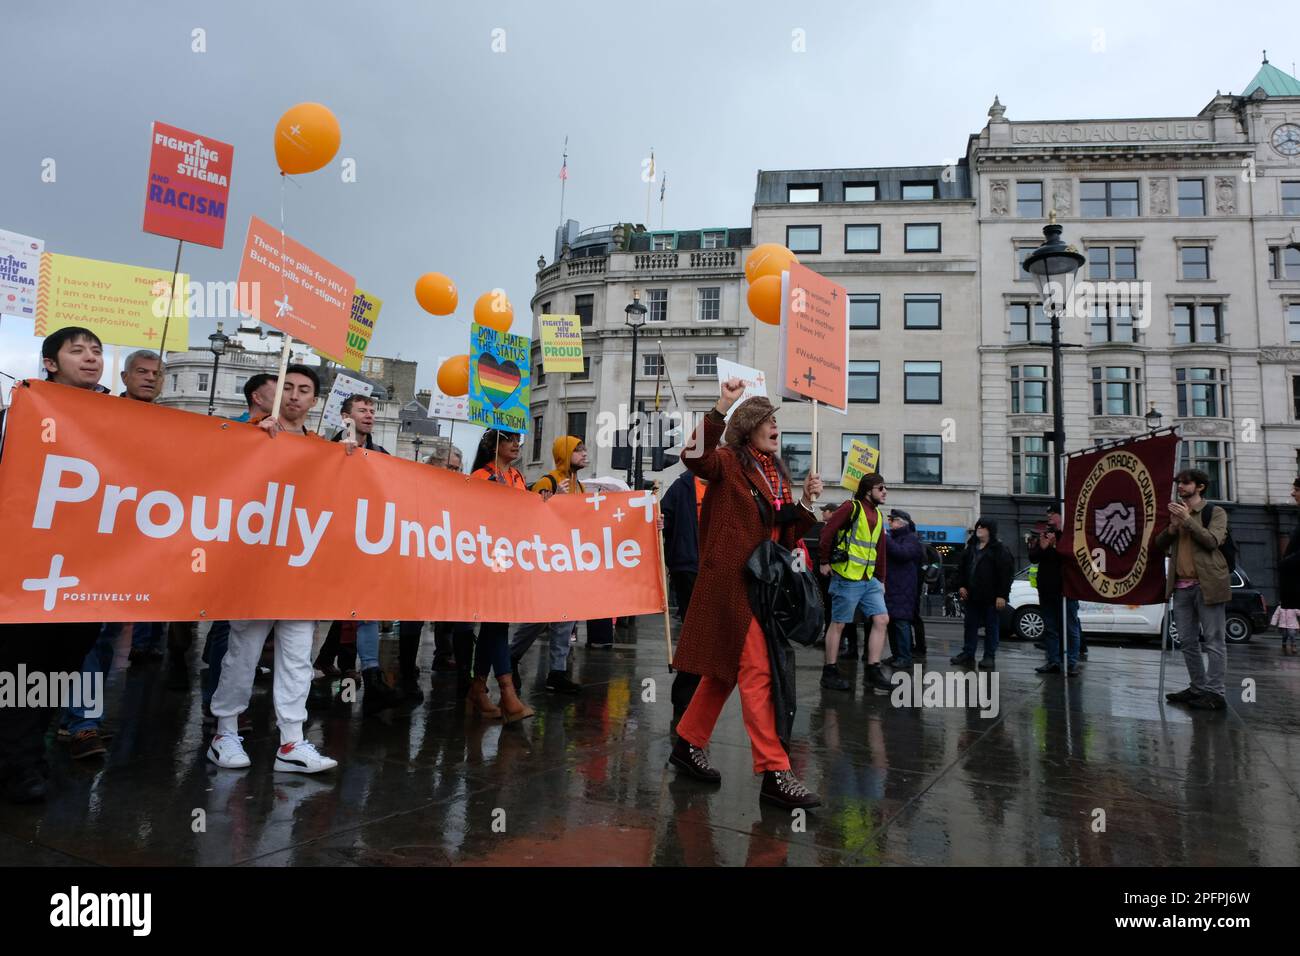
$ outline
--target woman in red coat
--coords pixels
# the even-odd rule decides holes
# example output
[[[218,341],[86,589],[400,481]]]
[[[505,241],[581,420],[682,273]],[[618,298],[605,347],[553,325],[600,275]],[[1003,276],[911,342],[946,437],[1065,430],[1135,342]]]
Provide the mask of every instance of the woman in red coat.
[[[720,398],[683,451],[682,463],[709,484],[702,504],[699,573],[674,660],[675,669],[702,676],[699,686],[677,728],[678,738],[670,759],[671,764],[698,779],[718,784],[721,775],[711,767],[705,750],[719,714],[733,689],[739,684],[744,723],[751,742],[754,771],[764,776],[760,798],[787,808],[819,806],[820,800],[793,775],[788,755],[777,736],[767,642],[750,606],[743,566],[757,546],[771,538],[792,549],[816,519],[811,506],[823,489],[819,476],[812,472],[805,481],[799,503],[794,504],[789,473],[779,456],[779,433],[773,405],[765,398],[752,397],[738,407],[728,424],[726,414],[743,393],[743,383],[737,378],[723,383]]]

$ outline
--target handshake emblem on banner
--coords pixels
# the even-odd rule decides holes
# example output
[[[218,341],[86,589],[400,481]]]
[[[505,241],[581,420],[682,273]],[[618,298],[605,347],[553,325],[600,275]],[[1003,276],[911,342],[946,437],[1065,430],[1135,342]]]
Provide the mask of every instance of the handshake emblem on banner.
[[[1096,537],[1117,556],[1128,550],[1136,535],[1136,509],[1121,502],[1113,502],[1104,508],[1094,512],[1094,524]]]

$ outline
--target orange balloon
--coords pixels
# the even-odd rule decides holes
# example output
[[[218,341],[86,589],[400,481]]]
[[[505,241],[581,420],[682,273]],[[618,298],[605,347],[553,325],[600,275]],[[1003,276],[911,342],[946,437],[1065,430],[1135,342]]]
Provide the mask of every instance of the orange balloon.
[[[339,149],[341,134],[339,123],[333,113],[326,107],[318,103],[300,103],[287,110],[276,124],[274,143],[277,162],[282,173],[292,175],[312,172],[321,168],[331,161]]]
[[[746,259],[745,270],[747,280],[752,284],[762,277],[774,275],[778,277],[793,263],[798,263],[797,257],[788,248],[775,243],[764,243],[754,248]]]
[[[497,289],[479,296],[474,307],[474,320],[477,324],[488,327],[500,332],[509,332],[513,321],[513,308],[503,290]]]
[[[747,303],[753,315],[762,322],[773,325],[779,325],[781,312],[781,279],[779,275],[764,275],[750,284],[747,296]]]
[[[437,374],[437,381],[438,387],[444,394],[454,397],[466,395],[469,387],[469,355],[465,354],[448,358],[439,368]]]
[[[445,275],[433,271],[420,276],[415,285],[415,296],[420,306],[429,313],[440,316],[450,315],[456,310],[458,303],[458,292],[454,283]]]

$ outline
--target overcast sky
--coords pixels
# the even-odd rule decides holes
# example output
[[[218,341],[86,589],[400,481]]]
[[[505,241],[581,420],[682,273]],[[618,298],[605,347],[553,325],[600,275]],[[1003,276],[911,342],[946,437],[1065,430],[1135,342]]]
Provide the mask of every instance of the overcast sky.
[[[464,352],[472,301],[484,291],[503,286],[515,304],[515,333],[530,334],[528,310],[538,254],[550,259],[559,212],[561,152],[569,136],[567,216],[587,225],[645,218],[642,160],[654,146],[659,174],[667,174],[667,227],[747,226],[758,169],[941,163],[961,155],[997,93],[1013,120],[1195,115],[1218,90],[1240,92],[1259,66],[1262,47],[1283,70],[1300,58],[1300,4],[1274,3],[1238,15],[1214,2],[857,3],[689,2],[620,3],[228,0],[224,2],[61,0],[4,4],[5,137],[0,153],[0,227],[44,238],[49,251],[157,267],[172,265],[175,242],[140,231],[151,121],[164,121],[236,146],[225,249],[187,246],[182,268],[201,280],[233,280],[249,216],[278,220],[280,183],[271,142],[277,116],[300,100],[324,102],[340,119],[343,143],[335,163],[288,186],[286,221],[289,234],[356,276],[359,286],[386,300],[370,353],[420,360],[422,382],[430,380],[436,355]],[[413,301],[413,280],[430,269],[447,273],[459,286],[461,307],[453,318],[428,317]],[[190,341],[204,342],[214,320],[192,321]],[[338,163],[355,158],[357,182],[342,183]],[[41,162],[57,161],[57,183],[41,183]],[[206,53],[191,52],[193,29],[206,30]],[[493,52],[493,30],[504,29],[505,53]],[[806,53],[791,49],[802,29]]]

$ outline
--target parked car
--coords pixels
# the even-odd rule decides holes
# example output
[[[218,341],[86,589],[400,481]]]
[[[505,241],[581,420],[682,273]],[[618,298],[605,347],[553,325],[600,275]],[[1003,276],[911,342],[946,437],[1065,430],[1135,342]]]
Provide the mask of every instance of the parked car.
[[[1158,639],[1162,631],[1165,604],[1127,605],[1080,601],[1079,617],[1082,630],[1088,634],[1122,634]],[[1239,567],[1232,574],[1232,591],[1225,622],[1227,643],[1239,644],[1248,642],[1255,632],[1269,628],[1268,609],[1261,592],[1253,588],[1245,572]],[[1044,624],[1036,589],[1029,581],[1030,568],[1026,567],[1014,578],[1007,606],[1002,615],[1002,631],[1008,637],[1034,641],[1043,640]],[[1171,617],[1170,630],[1176,646],[1179,642],[1175,624]]]

